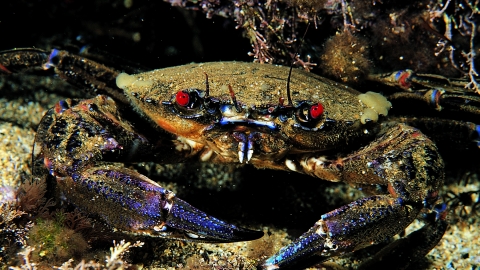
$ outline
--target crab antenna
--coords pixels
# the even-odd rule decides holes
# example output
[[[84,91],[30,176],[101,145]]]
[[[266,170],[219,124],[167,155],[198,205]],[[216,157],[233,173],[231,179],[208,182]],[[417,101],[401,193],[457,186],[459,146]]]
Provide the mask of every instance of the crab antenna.
[[[293,67],[294,62],[293,60],[289,70],[289,74],[288,75],[286,89],[287,87],[287,94],[288,106],[293,106],[293,103],[291,98],[290,89],[290,80]]]
[[[238,103],[237,102],[235,94],[231,86],[232,85],[228,85],[231,98],[237,112],[238,113],[242,112],[241,111],[241,108],[240,108]]]
[[[291,74],[293,69],[293,67],[295,60],[295,55],[297,54],[298,48],[298,47],[295,49],[294,56],[292,56],[292,62],[289,71],[286,88],[287,88],[287,96],[288,106],[293,106],[293,103],[291,98],[290,87]],[[292,30],[295,29],[295,5],[293,8],[294,12],[293,13],[293,23]],[[295,31],[292,31],[292,36],[293,42],[295,39]],[[307,28],[308,30],[308,27]]]
[[[295,59],[296,56],[298,51],[298,47],[297,47],[292,57],[292,62],[289,71],[289,76],[288,74],[286,89],[287,87],[287,94],[288,106],[293,106],[293,103],[291,98],[290,89],[290,83],[291,75],[293,68],[294,63],[296,62]],[[302,40],[304,40],[310,24],[310,22],[308,22],[306,29],[302,38]],[[295,17],[294,18],[295,20]]]
[[[204,73],[206,78],[205,84],[206,86],[205,97],[208,97],[209,95],[209,88],[208,75],[205,71]]]

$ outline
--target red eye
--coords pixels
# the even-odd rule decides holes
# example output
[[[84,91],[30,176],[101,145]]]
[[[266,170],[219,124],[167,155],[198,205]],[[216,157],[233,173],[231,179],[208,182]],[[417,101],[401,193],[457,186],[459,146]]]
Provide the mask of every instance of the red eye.
[[[311,106],[309,111],[311,118],[316,119],[322,115],[323,113],[323,107],[321,103],[319,103]]]
[[[188,93],[184,91],[178,91],[175,98],[176,99],[176,103],[180,106],[184,107],[188,106],[190,101],[190,97]]]

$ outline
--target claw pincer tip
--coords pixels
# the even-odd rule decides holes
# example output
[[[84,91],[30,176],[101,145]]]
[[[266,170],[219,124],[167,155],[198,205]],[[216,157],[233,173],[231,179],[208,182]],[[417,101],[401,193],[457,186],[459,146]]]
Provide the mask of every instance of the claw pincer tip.
[[[213,217],[197,209],[186,202],[178,198],[171,192],[145,177],[135,172],[124,169],[118,169],[114,170],[102,168],[93,170],[87,175],[75,177],[77,184],[62,182],[58,183],[79,189],[69,195],[72,202],[90,212],[101,216],[109,225],[123,231],[137,234],[141,233],[149,235],[182,240],[210,242],[229,242],[253,240],[263,236],[263,232],[241,228]],[[98,198],[98,203],[92,205],[89,199],[86,203],[85,198],[92,198]]]
[[[316,256],[317,253],[323,250],[326,250],[324,238],[316,232],[316,229],[312,228],[293,243],[283,248],[276,254],[266,260],[261,269],[269,270],[276,269],[300,269],[303,267],[307,267],[311,264],[322,260],[320,255]]]
[[[187,236],[191,238],[191,240],[197,240],[215,242],[229,242],[253,240],[263,236],[263,232],[244,229],[210,216],[203,212],[195,208],[186,202],[178,198],[175,198],[172,206],[166,221],[166,225],[187,232]]]

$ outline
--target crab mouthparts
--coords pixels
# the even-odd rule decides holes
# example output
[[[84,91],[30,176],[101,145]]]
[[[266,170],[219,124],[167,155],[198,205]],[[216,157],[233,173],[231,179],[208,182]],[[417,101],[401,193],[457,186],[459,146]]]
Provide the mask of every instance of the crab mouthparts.
[[[257,132],[252,132],[247,135],[246,133],[240,132],[233,132],[232,135],[238,142],[238,153],[239,163],[243,163],[246,154],[246,162],[248,163],[253,155],[253,146],[254,142],[258,137],[259,133]]]
[[[269,121],[261,120],[257,120],[249,118],[239,117],[224,117],[217,123],[222,127],[233,126],[235,131],[232,134],[233,138],[238,142],[238,154],[239,162],[243,163],[246,158],[246,164],[251,160],[254,150],[254,142],[261,137],[261,132],[254,131],[250,131],[247,127],[259,128],[267,128],[272,131],[278,130],[278,128],[273,121]]]

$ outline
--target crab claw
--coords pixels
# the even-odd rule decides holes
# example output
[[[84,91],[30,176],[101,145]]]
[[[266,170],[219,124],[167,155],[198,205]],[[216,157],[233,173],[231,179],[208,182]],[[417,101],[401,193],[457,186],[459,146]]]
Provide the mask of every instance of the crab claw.
[[[382,242],[398,233],[415,219],[422,207],[414,205],[408,205],[402,198],[394,198],[388,195],[375,195],[370,197],[360,199],[323,215],[319,221],[305,233],[293,242],[265,261],[262,267],[269,270],[276,269],[301,269],[326,260],[332,257],[348,253],[376,243]]]
[[[186,202],[178,198],[174,198],[173,203],[170,207],[168,215],[165,222],[166,230],[174,229],[178,233],[172,232],[168,238],[180,238],[186,240],[205,242],[226,242],[247,241],[257,239],[263,236],[263,232],[246,229],[230,224],[209,215],[195,208]]]
[[[314,227],[290,244],[291,245],[286,246],[273,256],[266,260],[260,269],[270,270],[277,269],[301,269],[322,261],[329,258],[326,256],[321,256],[320,253],[328,253],[329,248],[324,237],[317,233],[317,228],[315,225]]]
[[[253,240],[263,236],[263,232],[241,228],[211,216],[197,209],[186,202],[176,197],[174,193],[164,188],[160,185],[135,171],[110,165],[106,167],[96,167],[85,170],[80,174],[74,173],[71,178],[57,176],[57,185],[60,185],[66,198],[86,212],[100,217],[113,229],[127,233],[148,235],[154,237],[203,242],[229,242]]]

